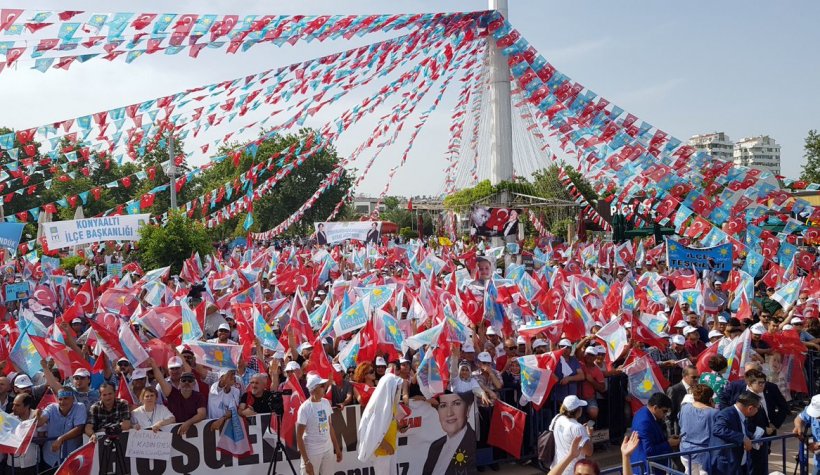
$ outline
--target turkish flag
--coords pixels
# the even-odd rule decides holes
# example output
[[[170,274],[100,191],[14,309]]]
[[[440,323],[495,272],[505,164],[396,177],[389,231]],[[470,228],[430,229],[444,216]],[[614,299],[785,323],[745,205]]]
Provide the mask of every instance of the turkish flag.
[[[56,475],[91,475],[93,467],[93,462],[95,457],[96,443],[90,442],[71,453],[54,474]]]
[[[517,458],[520,458],[526,420],[526,414],[522,411],[496,399],[494,405],[487,444],[502,449]]]
[[[335,372],[322,344],[322,339],[316,339],[313,343],[313,350],[310,356],[307,369],[307,372],[314,372],[324,379],[333,379]]]

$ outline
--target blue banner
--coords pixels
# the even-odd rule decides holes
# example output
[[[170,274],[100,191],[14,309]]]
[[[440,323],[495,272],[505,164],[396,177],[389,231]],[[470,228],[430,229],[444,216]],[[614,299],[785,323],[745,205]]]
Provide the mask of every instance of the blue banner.
[[[11,283],[6,285],[5,290],[5,301],[8,302],[19,300],[27,299],[29,295],[30,289],[28,282],[18,282],[16,283]]]
[[[0,246],[12,250],[12,252],[16,252],[25,224],[21,223],[0,223]]]
[[[673,239],[666,238],[667,244],[667,265],[671,268],[703,270],[722,271],[731,271],[733,260],[733,253],[732,244],[729,243],[718,246],[706,248],[694,248],[688,247]]]

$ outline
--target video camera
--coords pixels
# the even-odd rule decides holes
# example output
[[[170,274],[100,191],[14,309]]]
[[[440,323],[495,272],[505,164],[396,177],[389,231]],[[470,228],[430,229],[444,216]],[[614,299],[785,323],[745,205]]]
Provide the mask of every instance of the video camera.
[[[102,426],[105,436],[111,439],[115,439],[119,437],[122,433],[122,428],[120,423],[109,423]]]

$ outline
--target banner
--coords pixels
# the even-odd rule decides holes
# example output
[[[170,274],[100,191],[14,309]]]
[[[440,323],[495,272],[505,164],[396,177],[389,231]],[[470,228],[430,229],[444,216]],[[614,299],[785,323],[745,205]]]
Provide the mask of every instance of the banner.
[[[221,474],[228,468],[232,474],[238,475],[266,473],[268,465],[273,459],[275,452],[269,431],[271,414],[260,414],[248,419],[248,433],[253,454],[240,458],[215,450],[221,432],[210,429],[214,420],[203,421],[192,426],[184,439],[176,434],[179,424],[162,428],[172,432],[169,460],[126,457],[125,462],[130,468],[130,473],[157,475],[179,473],[198,475]],[[394,457],[396,467],[390,472],[405,475],[420,475],[432,472],[443,450],[447,431],[462,437],[462,442],[456,447],[449,463],[444,465],[454,473],[476,474],[475,458],[476,442],[476,405],[443,405],[442,414],[426,402],[411,400],[410,404],[409,429],[398,437],[398,448]],[[356,405],[333,411],[331,422],[343,449],[343,461],[334,465],[334,474],[375,473],[372,464],[359,461],[357,457],[357,429],[361,416],[361,407]],[[95,448],[94,465],[90,473],[114,473],[115,456],[110,458],[108,467],[101,467],[106,449],[97,444]],[[297,451],[288,448],[285,455],[293,464],[298,474],[300,468],[300,457]],[[131,453],[128,445],[132,430],[121,434],[120,443],[125,453]],[[288,463],[280,458],[277,463],[277,474],[291,474]]]
[[[381,221],[362,221],[360,222],[322,222],[314,223],[316,239],[318,244],[323,245],[337,243],[349,239],[353,239],[365,242],[377,244],[381,242]]]
[[[0,223],[0,246],[11,250],[12,253],[16,252],[25,224],[23,223]]]
[[[6,285],[5,290],[5,302],[9,302],[26,299],[29,297],[30,287],[28,282],[19,282],[15,283],[11,283]]]
[[[480,206],[476,206],[472,208],[470,216],[471,235],[475,236],[498,237],[517,236],[519,227],[519,216],[522,211],[518,209],[502,208],[491,208]]]
[[[53,222],[46,224],[46,236],[48,248],[54,250],[79,245],[105,241],[139,241],[139,229],[148,222],[150,215],[146,214],[131,215],[113,216]]]
[[[685,246],[677,241],[667,237],[667,265],[671,268],[704,270],[721,271],[732,271],[733,248],[731,243],[729,243],[718,246],[706,248],[693,248]]]
[[[115,264],[106,264],[106,271],[107,275],[114,277],[122,277],[122,273],[123,263],[117,263]]]

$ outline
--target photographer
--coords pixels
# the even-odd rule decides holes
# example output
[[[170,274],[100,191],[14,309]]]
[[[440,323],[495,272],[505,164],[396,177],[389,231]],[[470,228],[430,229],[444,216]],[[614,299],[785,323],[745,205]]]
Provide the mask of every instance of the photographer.
[[[90,408],[86,425],[85,426],[85,434],[89,437],[91,442],[96,442],[98,432],[104,431],[110,435],[116,435],[131,428],[131,415],[129,406],[127,402],[121,399],[116,398],[115,388],[107,383],[100,386],[99,390],[100,394],[100,401],[93,404]]]

